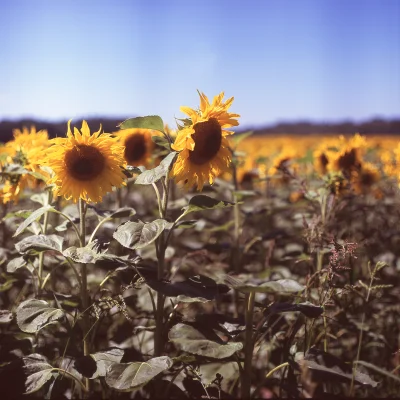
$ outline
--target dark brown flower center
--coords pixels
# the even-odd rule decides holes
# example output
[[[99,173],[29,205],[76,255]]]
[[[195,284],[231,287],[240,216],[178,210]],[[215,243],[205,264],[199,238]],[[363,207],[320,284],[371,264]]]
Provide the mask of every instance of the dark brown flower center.
[[[354,169],[359,169],[360,165],[357,159],[357,155],[356,148],[355,150],[354,148],[349,151],[345,152],[339,159],[338,163],[339,167],[339,169],[346,172],[350,171]]]
[[[217,154],[221,146],[222,140],[222,132],[221,127],[218,122],[215,118],[211,118],[209,121],[203,122],[198,123],[194,125],[195,132],[192,137],[195,143],[194,151],[189,151],[189,158],[192,163],[199,165],[201,165],[213,159]]]
[[[102,153],[95,147],[87,145],[77,145],[66,153],[65,158],[65,162],[69,175],[78,180],[85,181],[93,180],[101,174],[105,166],[105,159]]]
[[[375,175],[371,172],[367,172],[363,171],[365,172],[361,172],[360,177],[360,181],[361,185],[366,186],[370,186],[375,183],[376,177],[375,179]]]
[[[125,149],[124,156],[127,163],[133,166],[137,166],[139,161],[141,160],[146,153],[147,149],[145,137],[142,133],[135,133],[128,137],[125,141]]]

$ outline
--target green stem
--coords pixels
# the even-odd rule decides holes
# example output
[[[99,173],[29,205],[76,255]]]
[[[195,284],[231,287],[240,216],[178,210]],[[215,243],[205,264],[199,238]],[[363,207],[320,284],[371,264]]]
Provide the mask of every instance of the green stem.
[[[83,391],[87,392],[87,389],[85,385],[76,377],[72,374],[65,370],[60,368],[52,368],[51,372],[59,372],[60,374],[60,375],[69,377],[69,378],[78,383]]]
[[[102,220],[101,220],[94,230],[88,242],[89,245],[94,239],[97,232],[102,225],[106,222],[110,221],[112,219],[108,217],[107,217]]]
[[[154,338],[154,353],[156,357],[162,354],[164,346],[163,339],[164,317],[164,310],[165,296],[158,292],[157,297],[156,315],[155,319],[156,327]],[[162,280],[164,276],[166,241],[164,237],[164,233],[162,233],[157,240],[156,244],[158,263],[158,270],[157,274],[158,280]],[[161,218],[165,218],[167,209],[168,201],[169,181],[167,173],[165,180],[161,180],[164,189],[161,203],[159,194],[158,192],[157,198],[159,205],[160,214]],[[157,194],[158,189],[156,191]]]
[[[80,243],[80,247],[84,247],[84,245],[82,243],[80,231],[78,229],[77,225],[65,214],[60,211],[57,210],[53,210],[51,211],[62,216],[66,219],[71,223],[71,225],[75,231],[77,236]]]
[[[357,353],[355,362],[353,362],[353,368],[352,379],[349,393],[349,397],[353,397],[354,395],[354,383],[357,366],[357,364],[359,361],[361,351],[363,336],[365,318],[366,312],[364,311],[362,316],[360,332],[358,342]],[[368,289],[366,299],[366,304],[368,304],[369,298],[371,292],[371,288],[375,277],[376,269],[374,269],[371,275],[370,283]]]
[[[266,374],[266,378],[270,378],[268,377],[272,376],[272,374],[281,369],[287,366],[289,366],[289,364],[290,363],[286,362],[282,364],[281,364],[274,368]]]
[[[38,285],[38,292],[40,293],[42,286],[43,269],[44,263],[44,252],[41,252],[39,255],[38,279],[39,280]],[[47,211],[44,215],[44,219],[42,227],[42,231],[43,235],[46,235],[49,216],[49,212]],[[52,200],[52,192],[48,190],[48,196],[46,205],[50,204]]]
[[[241,269],[240,239],[240,208],[238,202],[238,198],[236,194],[232,192],[232,199],[234,203],[233,211],[234,225],[233,239],[233,243],[231,251],[231,265],[233,270],[235,274],[239,274]],[[235,164],[233,161],[232,166],[232,178],[234,187],[234,191],[237,191],[239,188],[237,176],[237,169]],[[239,294],[237,290],[235,290],[234,292],[235,314],[236,318],[239,314]]]
[[[246,295],[246,300],[245,321],[246,325],[245,336],[245,344],[244,349],[245,355],[243,372],[242,376],[241,391],[241,399],[250,399],[251,395],[251,374],[252,368],[253,346],[253,317],[254,311],[255,293],[253,292]]]
[[[89,306],[88,292],[87,283],[87,264],[81,264],[81,291],[82,307],[84,311],[87,310]],[[86,225],[85,221],[86,215],[86,204],[84,200],[80,198],[78,208],[79,206],[80,226],[79,234],[81,247],[85,247],[86,233]],[[82,315],[82,319],[84,350],[84,356],[88,356],[90,353],[90,342],[88,336],[88,332],[90,323],[88,314],[85,311]],[[89,392],[89,379],[85,378],[85,387]]]

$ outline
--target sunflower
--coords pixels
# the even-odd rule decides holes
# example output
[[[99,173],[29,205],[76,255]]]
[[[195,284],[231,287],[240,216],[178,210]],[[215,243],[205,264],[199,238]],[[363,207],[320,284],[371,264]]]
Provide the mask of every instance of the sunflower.
[[[364,194],[368,192],[374,184],[378,182],[380,178],[380,174],[376,166],[370,163],[364,163],[360,171],[353,171],[351,175],[351,182],[353,187],[356,194]]]
[[[67,199],[73,198],[74,203],[80,198],[88,202],[96,202],[101,201],[103,195],[111,191],[113,186],[119,187],[125,184],[123,171],[121,167],[125,165],[124,154],[124,147],[119,144],[117,139],[108,134],[101,133],[101,125],[98,132],[91,135],[87,122],[83,120],[81,132],[75,127],[72,134],[69,120],[67,138],[58,138],[51,140],[52,146],[46,159],[45,164],[53,170],[54,174],[48,183],[55,184],[54,193]]]
[[[7,203],[11,201],[17,203],[20,196],[26,187],[35,188],[40,184],[40,177],[45,180],[49,176],[39,168],[42,161],[43,152],[46,151],[49,145],[48,135],[46,130],[37,131],[33,125],[30,129],[23,127],[22,131],[17,129],[13,130],[14,139],[6,143],[0,150],[3,170],[3,174],[5,178],[4,184],[0,192],[0,196],[3,203]],[[25,172],[13,172],[14,168],[8,169],[6,164],[20,165]]]
[[[152,136],[156,134],[151,130],[138,128],[122,129],[115,133],[117,136],[120,142],[125,148],[124,155],[126,163],[131,166],[144,166],[148,167],[150,165],[152,153],[154,148],[154,143],[152,140]]]
[[[362,166],[362,157],[365,151],[366,145],[366,139],[358,134],[355,135],[355,136],[347,140],[342,136],[340,136],[338,148],[339,146],[340,151],[332,153],[332,162],[330,157],[328,167],[332,171],[342,171],[346,176],[350,175],[352,171],[359,171]]]
[[[232,156],[229,147],[227,136],[234,133],[225,129],[240,124],[237,120],[240,115],[227,112],[234,99],[233,97],[223,102],[224,93],[215,96],[211,105],[208,99],[204,94],[199,92],[200,100],[200,108],[198,111],[188,107],[181,107],[181,111],[188,115],[189,119],[185,120],[185,125],[179,130],[172,149],[180,153],[172,169],[172,174],[175,178],[176,182],[184,181],[186,189],[196,185],[200,191],[206,182],[213,183],[215,178],[224,172],[228,171]]]

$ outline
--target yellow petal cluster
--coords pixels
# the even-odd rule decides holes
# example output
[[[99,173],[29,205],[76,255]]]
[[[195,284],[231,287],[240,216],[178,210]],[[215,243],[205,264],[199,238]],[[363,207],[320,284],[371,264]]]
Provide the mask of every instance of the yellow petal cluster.
[[[234,99],[233,96],[224,102],[223,100],[224,96],[223,92],[216,96],[211,103],[205,94],[199,92],[200,100],[200,106],[197,111],[189,107],[181,107],[181,111],[189,116],[189,121],[178,131],[177,136],[172,148],[179,153],[172,169],[172,174],[177,182],[183,181],[187,189],[196,185],[198,190],[202,190],[205,183],[213,183],[215,178],[229,169],[232,156],[227,137],[234,133],[226,129],[240,124],[237,120],[240,115],[228,112],[228,111]]]
[[[101,128],[96,132],[92,134],[86,121],[82,121],[82,127],[80,131],[75,127],[72,134],[69,120],[66,138],[57,138],[50,141],[52,145],[45,159],[45,165],[51,168],[54,173],[47,183],[55,185],[54,195],[63,196],[67,199],[72,199],[75,203],[80,198],[88,202],[99,202],[105,194],[112,191],[113,187],[119,187],[125,184],[125,177],[122,167],[126,165],[124,157],[124,147],[118,143],[118,139],[108,134],[101,132]]]

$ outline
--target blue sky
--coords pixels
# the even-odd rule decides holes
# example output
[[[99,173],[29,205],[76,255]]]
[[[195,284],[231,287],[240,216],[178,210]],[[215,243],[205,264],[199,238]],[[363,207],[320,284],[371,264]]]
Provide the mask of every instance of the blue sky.
[[[195,107],[199,104],[196,88],[211,97],[224,90],[227,97],[235,96],[231,111],[241,114],[241,126],[259,126],[285,120],[339,121],[344,119],[363,120],[374,117],[392,118],[400,116],[400,0],[199,0],[0,0],[0,120],[25,116],[54,120],[95,116],[116,117],[157,114],[174,126],[174,117],[183,117],[179,110],[180,105]]]

